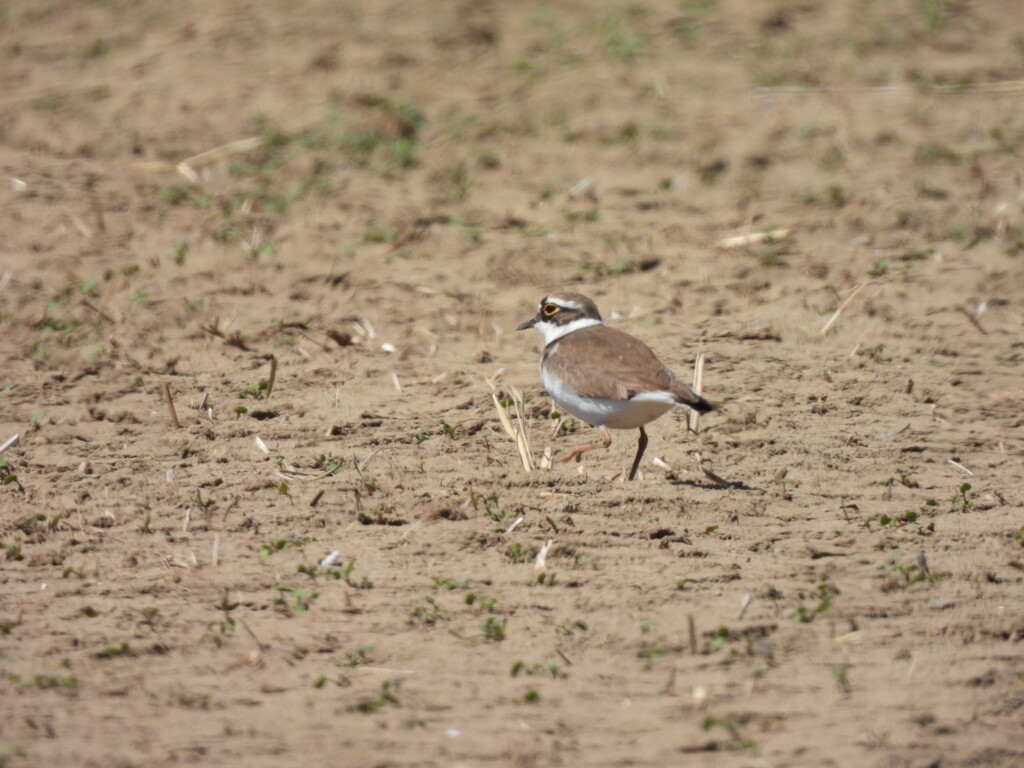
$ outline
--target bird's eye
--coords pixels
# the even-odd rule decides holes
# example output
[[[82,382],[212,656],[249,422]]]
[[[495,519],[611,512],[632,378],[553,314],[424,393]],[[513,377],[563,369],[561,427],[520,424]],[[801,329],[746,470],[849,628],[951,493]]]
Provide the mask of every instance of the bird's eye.
[[[544,315],[549,317],[554,315],[560,311],[560,308],[556,305],[549,303],[543,306],[542,310]]]

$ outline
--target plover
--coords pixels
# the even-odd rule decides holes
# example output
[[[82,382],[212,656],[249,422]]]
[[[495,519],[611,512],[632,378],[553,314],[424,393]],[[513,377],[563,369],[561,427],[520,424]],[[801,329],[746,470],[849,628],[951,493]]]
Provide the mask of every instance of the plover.
[[[702,413],[713,411],[713,405],[675,377],[644,342],[622,331],[605,325],[595,303],[580,293],[560,292],[546,296],[539,304],[536,316],[519,325],[517,331],[535,327],[543,338],[545,347],[540,364],[540,375],[545,388],[560,408],[584,422],[601,429],[602,442],[583,445],[573,449],[558,459],[561,463],[577,459],[590,450],[609,447],[612,441],[608,429],[639,429],[638,449],[627,479],[634,479],[648,442],[644,425],[677,406]]]

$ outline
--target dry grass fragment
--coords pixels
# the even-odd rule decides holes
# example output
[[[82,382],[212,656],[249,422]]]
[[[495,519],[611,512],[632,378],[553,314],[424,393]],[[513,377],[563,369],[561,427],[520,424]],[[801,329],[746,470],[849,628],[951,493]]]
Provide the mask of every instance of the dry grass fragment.
[[[20,435],[16,433],[11,437],[6,440],[0,447],[0,456],[9,449],[14,446],[18,443],[20,439]]]
[[[585,177],[568,190],[567,195],[568,199],[576,199],[583,198],[596,203],[597,197],[596,185],[594,181],[591,177]]]
[[[384,445],[375,449],[360,462],[357,469],[358,472],[361,473],[365,470],[373,458],[380,452],[384,449]]]
[[[988,334],[987,330],[980,324],[980,315],[985,311],[984,309],[985,305],[979,305],[979,310],[973,313],[963,307],[957,307],[957,310],[966,317],[977,330],[984,335]]]
[[[270,355],[270,370],[267,384],[267,388],[265,398],[269,399],[274,389],[278,364],[276,356]]]
[[[219,329],[219,319],[215,319],[212,324],[204,325],[200,325],[200,329],[223,340],[227,344],[243,351],[250,351],[250,349],[245,343],[241,336],[240,332],[236,330],[229,333],[225,333]]]
[[[515,442],[524,470],[529,473],[537,470],[532,454],[532,448],[529,436],[528,422],[525,415],[525,408],[523,396],[516,388],[510,386],[510,393],[504,402],[499,399],[494,380],[492,379],[487,382],[493,390],[491,394],[500,422],[504,430]],[[514,408],[516,419],[514,423],[509,415],[509,405]]]
[[[101,309],[88,299],[83,298],[82,301],[83,305],[94,312],[104,320],[112,324],[116,324],[117,321],[112,317]]]
[[[535,570],[541,572],[546,570],[546,558],[552,547],[553,543],[553,539],[548,539],[538,552],[535,561]]]
[[[787,238],[792,230],[789,229],[770,229],[764,231],[733,236],[720,239],[717,243],[718,247],[729,249],[743,247],[768,242],[776,241]]]
[[[175,408],[170,390],[169,385],[166,381],[160,381],[160,388],[164,398],[170,417],[173,428],[180,429],[181,425],[177,416]]]
[[[226,520],[228,516],[236,507],[240,501],[240,496],[234,496],[226,507],[222,515],[222,521]]]
[[[199,174],[203,166],[229,155],[248,151],[258,148],[264,141],[264,136],[256,136],[233,141],[196,154],[177,162],[169,161],[151,161],[135,163],[131,166],[138,170],[148,172],[162,172],[176,170],[192,184],[199,184],[201,180]]]
[[[703,352],[699,352],[695,360],[693,382],[693,389],[698,395],[702,395],[703,387],[703,375],[704,371],[705,357]],[[691,432],[697,433],[699,428],[699,420],[700,414],[696,411],[690,411],[688,414],[688,427]]]
[[[524,522],[525,518],[524,516],[519,516],[509,527],[504,533],[506,535],[510,534]]]
[[[973,472],[958,462],[950,458],[947,462],[951,465],[959,469],[965,473],[969,476],[973,476],[974,474]]]
[[[873,282],[869,280],[861,283],[856,286],[829,319],[820,331],[823,336],[830,330],[839,318],[841,314],[862,289]]]
[[[737,621],[742,621],[751,603],[752,597],[751,593],[747,592],[744,596],[741,602],[740,610],[737,616]]]
[[[553,454],[550,446],[545,447],[545,448],[540,461],[539,468],[543,470],[548,470],[552,468],[553,464]]]

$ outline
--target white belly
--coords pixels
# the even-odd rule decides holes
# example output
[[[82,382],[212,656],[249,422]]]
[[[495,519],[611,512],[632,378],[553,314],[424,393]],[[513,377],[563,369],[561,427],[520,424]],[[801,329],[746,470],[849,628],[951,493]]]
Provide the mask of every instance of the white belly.
[[[613,429],[635,429],[657,418],[673,408],[675,404],[668,393],[655,393],[628,400],[605,398],[582,398],[555,376],[546,375],[542,368],[541,375],[544,386],[559,407],[573,416],[593,426],[602,426]]]

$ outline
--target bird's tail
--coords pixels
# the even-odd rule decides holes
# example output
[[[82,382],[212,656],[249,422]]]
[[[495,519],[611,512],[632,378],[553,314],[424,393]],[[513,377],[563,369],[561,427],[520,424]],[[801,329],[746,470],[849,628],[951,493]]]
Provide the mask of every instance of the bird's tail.
[[[715,409],[715,406],[700,395],[690,387],[678,381],[676,381],[672,391],[678,403],[699,413],[706,413]]]

